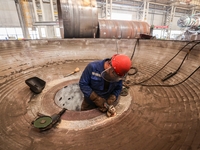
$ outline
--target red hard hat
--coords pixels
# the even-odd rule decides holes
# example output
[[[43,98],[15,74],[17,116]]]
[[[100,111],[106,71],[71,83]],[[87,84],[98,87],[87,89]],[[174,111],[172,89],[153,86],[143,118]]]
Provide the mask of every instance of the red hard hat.
[[[117,75],[121,77],[125,76],[125,75],[130,69],[131,65],[131,61],[129,57],[125,55],[121,54],[116,54],[112,56],[111,63],[113,68]]]

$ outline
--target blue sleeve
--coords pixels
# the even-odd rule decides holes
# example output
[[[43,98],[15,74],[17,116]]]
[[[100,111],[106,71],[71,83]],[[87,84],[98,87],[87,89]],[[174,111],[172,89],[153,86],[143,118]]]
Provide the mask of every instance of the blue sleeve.
[[[88,64],[82,74],[80,79],[79,84],[81,90],[86,98],[89,98],[91,93],[92,93],[92,90],[90,86],[90,81],[93,68],[91,64]]]
[[[114,89],[112,93],[112,94],[116,96],[117,99],[120,94],[122,90],[122,81],[123,80],[119,81],[117,85]]]

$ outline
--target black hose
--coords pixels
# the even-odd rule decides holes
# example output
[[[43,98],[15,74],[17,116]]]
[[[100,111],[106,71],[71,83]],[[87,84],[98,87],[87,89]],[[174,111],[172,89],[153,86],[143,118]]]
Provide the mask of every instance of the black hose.
[[[172,73],[172,72],[167,75],[167,76],[162,79],[162,81],[164,81],[172,77],[173,76],[179,71],[183,64],[185,60],[189,54],[196,45],[200,43],[200,42],[198,42],[192,46],[186,54],[181,63],[176,71]]]
[[[132,73],[128,72],[125,76],[123,81],[125,82],[126,79],[128,75],[135,75],[138,71],[139,70],[135,67],[131,67],[130,70],[134,69],[135,71]],[[137,38],[137,40],[134,46],[134,47],[131,57],[131,62],[133,58],[133,56],[134,56],[137,44],[139,45],[139,38]],[[119,94],[122,96],[126,96],[128,94],[127,90],[128,92],[127,87],[126,87],[124,88],[123,88],[122,92]]]
[[[141,84],[139,85],[146,86],[156,86],[167,87],[171,87],[176,86],[183,83],[184,82],[190,78],[200,67],[200,66],[194,70],[187,78],[180,82],[175,84],[169,85],[158,85],[160,84],[156,85],[151,85]]]
[[[131,67],[130,70],[133,69],[136,71],[133,73],[127,73],[125,76],[124,80],[126,80],[127,75],[133,75],[137,73],[138,71],[136,67]],[[131,58],[131,62],[133,58],[133,56],[134,56],[137,44],[139,45],[139,38],[137,38],[137,40],[134,46],[133,52]]]
[[[139,38],[137,38],[137,40],[135,44],[131,58],[131,61],[135,53],[135,50],[138,43],[139,46]]]
[[[128,73],[128,75],[135,75],[138,71],[139,70],[135,67],[131,67]],[[132,73],[130,73],[130,70],[136,70]]]
[[[191,43],[195,42],[196,41],[191,41],[189,42],[178,51],[168,62],[155,73],[149,78],[145,80],[138,83],[136,83],[134,84],[138,85],[147,81],[151,79],[157,74],[166,66],[168,65],[166,64],[168,64],[181,52],[185,47]],[[193,45],[192,49],[194,47]],[[198,41],[198,43],[199,43],[199,42]],[[196,44],[195,45],[196,47]]]

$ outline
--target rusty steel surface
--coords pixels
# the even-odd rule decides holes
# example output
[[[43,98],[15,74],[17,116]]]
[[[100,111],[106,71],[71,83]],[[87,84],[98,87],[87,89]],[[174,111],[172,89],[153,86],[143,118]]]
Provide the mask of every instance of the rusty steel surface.
[[[95,0],[57,0],[57,4],[58,12],[59,23],[61,35],[62,38],[92,38],[96,36],[97,29],[98,23],[97,5]]]
[[[150,27],[147,22],[137,21],[131,21],[113,20],[99,19],[99,35],[97,35],[101,38],[105,38],[120,39],[128,39],[139,38],[140,36],[140,34],[149,34],[150,32]]]
[[[67,111],[62,115],[61,122],[57,127],[45,132],[38,132],[30,123],[37,118],[37,112],[50,116],[59,112],[62,109],[56,105],[54,101],[54,97],[58,91],[67,85],[77,83],[83,70],[89,62],[110,57],[117,52],[131,56],[137,39],[68,39],[66,40],[37,40],[15,41],[0,41],[0,146],[0,150],[14,150],[18,149],[23,150],[31,149],[38,150],[48,150],[53,149],[60,150],[64,149],[71,150],[88,150],[92,149],[97,150],[107,149],[112,150],[181,150],[199,150],[200,144],[200,69],[190,76],[193,71],[200,66],[200,45],[198,44],[191,50],[187,58],[176,75],[164,82],[160,80],[169,73],[177,69],[184,57],[195,43],[191,43],[187,46],[167,65],[158,73],[149,80],[143,83],[147,85],[172,85],[180,82],[189,77],[185,82],[175,86],[148,86],[131,84],[128,95],[120,98],[120,103],[116,106],[117,112],[117,116],[112,118],[107,118],[106,115],[95,109],[83,112],[79,111]],[[134,75],[126,77],[132,83],[137,83],[145,80],[149,78],[164,66],[188,42],[184,41],[150,40],[140,40],[136,48],[135,54],[132,61],[133,66],[137,68],[138,72]],[[40,94],[33,94],[27,85],[24,80],[36,76],[46,81],[46,86]],[[78,66],[81,71],[65,78],[64,76],[72,72]],[[116,41],[118,44],[118,51],[116,48]]]

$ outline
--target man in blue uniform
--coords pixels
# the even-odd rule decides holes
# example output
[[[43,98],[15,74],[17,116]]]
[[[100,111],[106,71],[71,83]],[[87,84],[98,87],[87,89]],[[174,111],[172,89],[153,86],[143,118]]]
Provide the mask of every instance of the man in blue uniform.
[[[106,59],[92,62],[88,64],[83,72],[81,77],[79,83],[80,88],[84,95],[84,100],[81,107],[81,110],[87,110],[95,108],[97,108],[102,112],[106,112],[109,108],[105,106],[112,105],[116,102],[119,95],[122,89],[122,80],[123,78],[130,69],[131,65],[131,61],[129,57],[125,55],[121,54],[114,54],[111,59]]]

